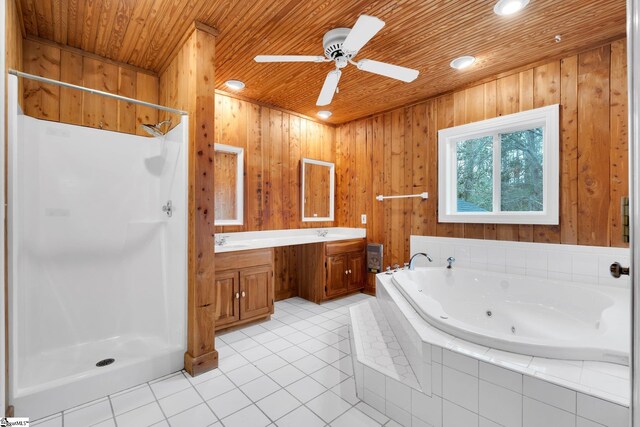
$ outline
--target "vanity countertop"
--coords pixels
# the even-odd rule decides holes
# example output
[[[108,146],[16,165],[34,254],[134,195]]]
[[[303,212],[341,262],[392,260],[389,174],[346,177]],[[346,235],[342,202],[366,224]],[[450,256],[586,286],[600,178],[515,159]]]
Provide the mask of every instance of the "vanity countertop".
[[[247,250],[315,243],[328,242],[361,238],[366,238],[366,228],[358,228],[326,227],[324,228],[313,228],[244,232],[222,233],[216,233],[214,242],[215,252],[218,253]]]

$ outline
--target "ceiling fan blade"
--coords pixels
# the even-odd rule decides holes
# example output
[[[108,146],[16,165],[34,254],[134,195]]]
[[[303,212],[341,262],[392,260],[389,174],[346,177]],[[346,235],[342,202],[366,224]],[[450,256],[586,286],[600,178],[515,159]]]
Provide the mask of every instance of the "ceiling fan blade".
[[[334,70],[329,72],[326,78],[316,103],[317,106],[324,106],[330,104],[335,93],[340,79],[341,74],[341,70]]]
[[[343,51],[354,55],[372,38],[384,27],[385,23],[381,20],[375,17],[367,15],[361,15],[353,27],[344,41],[342,47]]]
[[[418,77],[419,71],[417,70],[395,65],[368,59],[364,59],[356,63],[358,68],[358,69],[372,73],[396,79],[406,82],[412,82]]]
[[[328,59],[322,56],[315,56],[293,55],[259,55],[254,58],[255,61],[260,63],[271,62],[324,62]]]

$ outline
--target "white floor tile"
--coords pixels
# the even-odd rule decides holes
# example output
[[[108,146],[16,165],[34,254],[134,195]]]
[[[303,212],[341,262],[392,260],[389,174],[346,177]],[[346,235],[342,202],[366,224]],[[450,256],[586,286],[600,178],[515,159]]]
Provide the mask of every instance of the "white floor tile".
[[[233,389],[233,390],[207,401],[207,403],[217,417],[221,419],[226,417],[248,406],[252,403],[239,389]]]
[[[73,409],[64,412],[64,425],[68,427],[84,427],[93,425],[113,417],[110,404],[108,399],[103,399],[98,402],[83,406],[78,409]]]
[[[340,383],[346,379],[347,375],[332,366],[326,366],[311,374],[310,376],[317,381],[326,387],[330,388]]]
[[[217,420],[208,406],[204,403],[201,404],[169,418],[169,422],[172,427],[181,427],[185,426],[192,427],[206,427],[216,422]]]
[[[312,354],[314,354],[321,349],[325,348],[329,345],[325,343],[314,338],[301,343],[298,347]]]
[[[243,339],[229,344],[233,349],[240,353],[244,351],[254,347],[261,344],[251,338],[247,337]]]
[[[284,338],[280,338],[275,340],[267,342],[268,343],[263,344],[265,347],[274,353],[278,353],[283,350],[292,346],[293,346],[293,344],[285,339]]]
[[[254,365],[264,373],[269,373],[286,365],[290,363],[285,360],[279,356],[275,354],[271,354],[271,355],[259,360],[255,362],[254,361]]]
[[[241,354],[237,353],[223,359],[219,359],[219,363],[218,367],[221,371],[225,373],[233,370],[245,365],[249,363]]]
[[[242,356],[250,362],[254,362],[263,358],[271,355],[272,353],[271,351],[262,345],[258,345],[258,346],[248,349],[242,352]]]
[[[264,376],[243,385],[240,388],[253,402],[255,402],[278,390],[280,386],[268,376]]]
[[[263,427],[269,425],[271,422],[258,407],[254,405],[251,405],[221,420],[225,427]]]
[[[282,389],[268,396],[256,403],[259,408],[273,421],[278,419],[300,406],[299,401],[294,398],[290,393],[283,389]]]
[[[278,356],[279,356],[288,362],[291,363],[309,354],[309,353],[298,346],[293,346],[279,352],[278,351]]]
[[[40,419],[33,422],[30,424],[34,427],[62,427],[62,416],[60,413],[55,415]]]
[[[327,390],[325,387],[310,377],[307,376],[287,386],[286,389],[288,391],[296,398],[303,403],[305,403],[319,395]]]
[[[313,412],[329,423],[348,410],[351,406],[350,404],[331,392],[327,391],[309,402],[305,405],[310,408]]]
[[[235,384],[238,386],[242,385],[264,375],[262,371],[253,365],[249,364],[236,369],[227,373],[227,377]]]
[[[194,388],[191,387],[171,395],[159,400],[159,403],[166,417],[170,417],[204,402]]]
[[[150,386],[157,399],[160,399],[167,396],[190,387],[191,387],[191,384],[182,373],[177,373],[177,374],[167,377],[159,381],[153,382],[150,383]]]
[[[333,364],[331,365],[340,370],[349,376],[355,375],[354,374],[352,358],[351,356],[346,356],[332,363]]]
[[[150,388],[146,383],[144,385],[136,387],[125,392],[116,394],[110,397],[115,415],[118,415],[145,405],[155,401],[156,400]]]
[[[235,385],[225,376],[219,376],[208,381],[198,384],[194,386],[196,389],[205,400],[208,400],[219,395],[231,390],[235,388]]]
[[[302,405],[295,410],[276,421],[276,425],[279,427],[321,427],[325,425],[325,422],[307,408]]]
[[[148,427],[165,419],[165,418],[157,402],[154,402],[149,404],[125,413],[116,417],[118,427]],[[67,425],[65,421],[65,426]],[[90,424],[85,424],[86,426]]]
[[[267,331],[258,335],[253,336],[252,338],[257,342],[261,344],[263,344],[276,339],[280,338],[279,336],[272,332],[267,330]]]
[[[380,424],[384,424],[390,419],[385,415],[383,414],[376,409],[363,402],[360,402],[355,406],[356,408],[370,417]]]
[[[313,353],[314,355],[327,363],[332,363],[336,361],[346,355],[337,349],[331,346],[327,346]]]
[[[331,392],[332,391],[346,401],[353,405],[357,404],[360,401],[356,394],[356,385],[353,377],[351,377],[331,388]]]
[[[284,387],[296,381],[305,376],[303,372],[296,368],[292,365],[287,365],[270,373],[269,376],[281,386]]]
[[[292,363],[295,366],[306,374],[308,375],[318,370],[327,365],[326,363],[313,355],[308,355]]]
[[[362,412],[355,408],[352,408],[346,412],[331,423],[331,427],[371,427],[380,426],[380,424]]]
[[[300,331],[297,331],[293,333],[286,336],[285,339],[295,345],[299,345],[299,344],[312,338],[312,337]]]

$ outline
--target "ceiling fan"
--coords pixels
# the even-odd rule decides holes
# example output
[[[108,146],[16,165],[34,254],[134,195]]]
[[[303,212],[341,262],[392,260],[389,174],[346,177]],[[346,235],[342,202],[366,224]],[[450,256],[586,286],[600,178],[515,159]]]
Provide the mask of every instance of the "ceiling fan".
[[[346,28],[338,28],[328,31],[323,38],[324,56],[286,55],[257,55],[254,60],[260,63],[269,62],[335,62],[336,69],[328,73],[316,103],[317,106],[324,106],[330,104],[334,95],[337,91],[342,69],[350,63],[354,65],[360,70],[396,79],[406,82],[411,82],[418,77],[419,71],[404,67],[368,59],[363,59],[356,62],[353,59],[362,47],[384,27],[385,23],[376,17],[361,14],[352,29]]]

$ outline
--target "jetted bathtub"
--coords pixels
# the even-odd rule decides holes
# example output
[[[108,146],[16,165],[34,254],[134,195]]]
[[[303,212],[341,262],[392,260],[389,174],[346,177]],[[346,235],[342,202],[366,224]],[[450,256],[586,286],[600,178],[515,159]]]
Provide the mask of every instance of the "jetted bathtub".
[[[629,290],[611,287],[584,285],[566,282],[460,268],[454,266],[451,270],[444,267],[399,271],[393,275],[392,282],[416,310],[428,323],[452,335],[481,345],[506,351],[550,358],[600,361],[629,365],[630,317]]]

